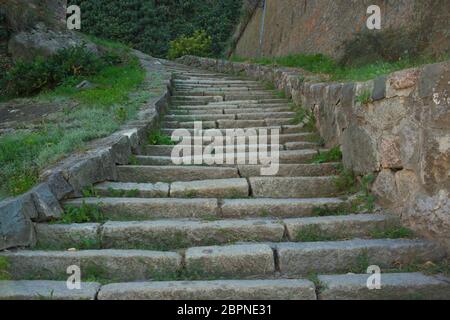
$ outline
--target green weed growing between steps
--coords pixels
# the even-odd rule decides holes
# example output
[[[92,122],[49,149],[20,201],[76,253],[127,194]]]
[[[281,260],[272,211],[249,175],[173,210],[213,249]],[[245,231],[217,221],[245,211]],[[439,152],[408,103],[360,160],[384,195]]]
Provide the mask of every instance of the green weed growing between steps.
[[[57,223],[63,224],[82,223],[97,222],[101,223],[107,220],[103,214],[99,206],[95,205],[91,205],[83,203],[78,207],[70,206],[66,207],[64,212],[61,218]]]
[[[0,281],[11,280],[11,276],[9,273],[9,262],[7,258],[5,257],[0,257]]]
[[[327,163],[334,162],[340,162],[342,159],[342,153],[340,149],[340,146],[336,146],[328,151],[320,152],[313,158],[311,162],[315,164]]]
[[[160,129],[155,129],[151,131],[149,135],[148,141],[150,145],[173,145],[177,144],[175,142],[170,139],[172,138],[162,132]]]

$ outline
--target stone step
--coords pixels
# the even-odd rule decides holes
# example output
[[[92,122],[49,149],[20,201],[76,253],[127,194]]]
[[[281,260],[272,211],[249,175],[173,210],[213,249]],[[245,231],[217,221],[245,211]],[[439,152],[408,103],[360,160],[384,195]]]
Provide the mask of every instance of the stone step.
[[[377,289],[369,290],[367,286],[368,279],[370,275],[366,274],[330,275],[321,275],[318,278],[323,288],[320,292],[318,298],[321,300],[446,300],[450,299],[450,278],[446,278],[441,276],[430,276],[419,273],[383,273],[381,276],[381,288]]]
[[[235,120],[237,116],[230,114],[227,115],[223,114],[201,114],[199,115],[179,115],[171,116],[169,115],[164,117],[165,122],[166,121],[188,122],[197,121],[204,121],[229,120]]]
[[[336,177],[332,176],[326,176],[324,177],[253,177],[249,178],[250,185],[252,190],[252,196],[259,198],[299,198],[322,197],[330,197],[338,195],[340,193],[335,182]]]
[[[174,220],[147,221],[133,222],[108,222],[103,225],[101,229],[101,238],[103,248],[119,248],[123,249],[134,248],[163,251],[181,249],[196,246],[204,246],[228,244],[241,241],[248,242],[256,242],[261,241],[278,242],[282,241],[284,233],[284,225],[275,220],[262,219],[258,220],[232,220],[210,221]]]
[[[176,86],[189,84],[187,85],[194,85],[198,84],[202,85],[214,85],[221,86],[225,87],[229,85],[251,85],[258,84],[258,83],[253,81],[237,80],[207,80],[203,79],[199,80],[198,79],[190,80],[180,80],[176,79],[172,81]]]
[[[153,183],[140,183],[118,182],[103,182],[105,183],[96,184],[94,189],[97,195],[101,196],[118,197],[140,197],[145,198],[168,197],[169,195],[169,184],[160,182],[152,184]]]
[[[220,108],[211,108],[206,110],[201,108],[195,109],[191,108],[193,109],[171,109],[167,112],[169,116],[177,116],[181,115],[185,116],[194,115],[201,115],[206,113],[211,114],[215,114],[217,115],[224,114],[224,110]]]
[[[428,241],[416,240],[361,240],[357,240],[325,242],[289,243],[274,244],[281,273],[287,275],[306,275],[312,273],[326,273],[349,272],[359,268],[366,268],[371,265],[378,265],[381,269],[398,267],[398,265],[407,266],[414,263],[424,263],[428,261],[439,261],[445,257],[445,252],[434,243]],[[360,270],[364,272],[367,270]]]
[[[229,134],[236,133],[235,136],[242,136],[246,135],[253,138],[259,135],[259,131],[263,129],[266,130],[263,132],[270,136],[272,130],[277,130],[282,131],[282,127],[280,126],[266,127],[268,126],[256,126],[258,127],[238,128],[222,128],[216,129],[211,133],[219,132],[225,136],[228,131],[232,132]],[[171,136],[177,130],[173,128],[164,128],[164,126],[161,130],[164,135]],[[198,140],[198,136],[194,136],[195,132],[194,128],[185,128],[187,133],[188,131],[191,136],[193,141]],[[207,141],[204,143],[210,144],[212,141]],[[204,130],[203,135],[208,130]]]
[[[40,280],[30,281],[23,280],[19,281],[0,281],[0,300],[95,300],[100,287],[100,283],[83,282],[80,289],[72,290],[68,289],[66,281],[44,281]]]
[[[231,114],[246,115],[250,116],[252,114],[258,114],[262,112],[267,113],[290,113],[291,110],[289,106],[283,107],[269,107],[259,108],[255,106],[254,108],[224,108],[223,111],[226,114]]]
[[[234,89],[236,90],[226,90],[228,91],[218,90],[197,91],[189,90],[177,90],[173,92],[174,95],[177,99],[181,97],[188,96],[202,97],[207,96],[218,96],[223,97],[225,101],[251,99],[249,100],[260,99],[266,99],[276,98],[276,94],[272,92],[261,91],[255,90],[238,90],[239,88]]]
[[[74,247],[85,249],[100,249],[104,248],[125,249],[142,249],[163,251],[198,246],[229,244],[239,242],[279,242],[288,240],[293,242],[316,241],[324,241],[332,239],[344,240],[359,237],[370,238],[373,231],[381,231],[388,227],[398,226],[398,220],[391,216],[379,214],[362,214],[358,215],[336,216],[305,218],[289,218],[285,219],[275,218],[230,219],[220,220],[217,216],[207,220],[190,219],[112,222],[105,223],[59,224],[36,223],[35,228],[38,241],[38,249],[67,250]]]
[[[174,146],[170,145],[148,145],[143,148],[143,155],[154,156],[163,156],[170,157],[172,153]],[[249,152],[249,150],[259,150],[259,148],[266,148],[270,151],[273,147],[274,150],[278,149],[280,152],[284,149],[283,145],[267,145],[269,144],[261,145],[250,145],[235,145],[234,150]],[[218,146],[214,148],[215,152],[226,152],[227,148],[226,146],[220,147]],[[195,153],[192,147],[191,154]],[[205,151],[206,146],[201,150]]]
[[[187,281],[128,283],[114,284],[105,285],[101,289],[98,295],[98,300],[316,300],[315,287],[313,283],[307,280],[295,279],[279,279],[277,280],[231,280],[209,281]]]
[[[205,277],[218,277],[239,279],[250,277],[264,277],[273,276],[275,272],[275,262],[272,248],[266,244],[243,244],[239,245],[219,246],[197,247],[187,249],[185,253],[185,267],[187,274],[196,274]]]
[[[265,120],[218,120],[217,123],[218,128],[223,129],[232,129],[247,128],[252,128],[263,127],[267,126]]]
[[[323,198],[301,199],[267,199],[262,198],[258,199],[224,199],[221,208],[221,214],[223,218],[273,217],[282,218],[305,217],[315,215],[315,211],[319,209],[326,209],[329,213],[331,215],[339,209],[347,207],[350,207],[348,203],[338,198]]]
[[[223,95],[224,101],[233,101],[252,100],[269,100],[276,99],[276,95],[271,93],[265,94],[255,94],[251,92],[250,93],[244,94],[228,94],[228,93]]]
[[[170,122],[164,121],[162,124],[164,128],[177,129],[181,129],[188,128],[193,129],[198,121],[197,122],[191,121],[193,122],[188,122],[168,121]],[[205,129],[213,129],[217,128],[217,123],[214,121],[201,121],[202,128]]]
[[[239,120],[264,120],[277,119],[290,118],[295,116],[295,113],[289,112],[262,112],[258,113],[237,113],[235,117]]]
[[[246,113],[267,111],[268,112],[275,108],[280,108],[287,109],[291,110],[289,104],[271,104],[249,103],[245,104],[241,103],[235,103],[225,101],[221,103],[212,103],[205,105],[183,105],[171,107],[170,111],[171,110],[186,111],[200,111],[202,110],[205,114],[211,110],[222,110],[226,113],[236,113],[235,109],[239,112],[246,112]]]
[[[299,177],[306,176],[310,177],[319,176],[327,176],[334,175],[338,174],[338,163],[326,163],[324,164],[280,164],[278,172],[275,176],[280,177]],[[257,177],[261,176],[261,169],[265,166],[259,165],[238,165],[238,168],[240,176],[248,178],[253,177]]]
[[[173,166],[173,162],[187,165],[185,167],[193,164],[200,165],[205,168],[209,168],[208,163],[219,162],[215,160],[220,155],[216,153],[215,155],[196,156],[186,157],[177,157],[173,158],[168,156],[142,156],[136,157],[137,162],[142,166]],[[215,166],[228,167],[233,167],[239,164],[245,165],[260,164],[264,164],[267,157],[267,155],[251,152],[238,153],[224,153],[219,159],[225,163],[221,164],[214,164]],[[294,164],[310,162],[317,153],[315,150],[291,150],[289,151],[279,151],[278,160],[280,164]],[[121,181],[128,181],[121,178],[118,179]],[[136,182],[143,182],[142,179]],[[271,156],[271,151],[268,155]]]
[[[59,224],[55,223],[36,223],[34,224],[37,241],[37,248],[49,250],[67,250],[75,247],[87,249],[101,249],[100,229],[101,225],[100,223]]]
[[[317,241],[325,241],[329,239],[340,239],[338,240],[357,238],[370,238],[373,232],[379,230],[383,230],[387,227],[399,226],[399,221],[391,216],[380,214],[356,214],[358,215],[336,216],[314,217],[284,219],[283,221],[286,227],[287,235],[290,241],[305,241],[301,239],[317,238]]]
[[[320,149],[320,147],[317,143],[311,142],[289,142],[285,144],[286,151],[287,150],[294,150],[313,149]]]
[[[170,185],[170,196],[176,198],[182,198],[186,197],[191,198],[195,197],[206,198],[245,198],[249,196],[249,186],[246,179],[212,179],[208,180],[195,181],[183,182],[175,182]]]
[[[266,119],[265,122],[267,126],[285,126],[291,125],[294,123],[294,119],[292,118],[273,118],[271,119]]]
[[[276,98],[272,99],[265,99],[245,100],[237,100],[229,101],[215,102],[211,102],[210,105],[222,105],[228,104],[240,106],[244,106],[262,104],[267,105],[282,104],[287,105],[292,102],[287,99]]]
[[[239,178],[239,176],[237,168],[227,167],[197,166],[175,166],[117,166],[118,176],[118,181],[123,182],[148,183],[164,182],[189,181],[212,179],[218,179]]]
[[[71,251],[31,251],[24,250],[15,252],[1,252],[0,256],[6,259],[9,265],[8,272],[13,279],[31,279],[35,278],[49,280],[58,280],[67,279],[67,268],[74,265],[80,267],[82,278],[101,278],[119,282],[122,281],[133,281],[146,280],[158,274],[173,274],[180,270],[182,258],[178,253],[172,252],[162,252],[139,250],[93,250]]]
[[[148,220],[162,218],[209,218],[219,215],[219,208],[217,199],[202,199],[198,198],[194,199],[158,198],[81,198],[67,201],[64,203],[65,207],[91,207],[99,210],[104,215],[107,220]]]
[[[183,101],[190,102],[194,101],[201,102],[219,102],[223,101],[223,98],[220,96],[211,95],[209,96],[188,96],[184,95],[182,96],[171,96],[171,100],[173,101],[177,101],[181,102]]]
[[[270,143],[271,139],[271,134],[274,134],[273,130],[280,130],[281,134],[279,134],[278,144],[284,144],[290,142],[308,142],[312,139],[316,139],[316,134],[307,132],[297,133],[284,133],[280,127],[264,127],[260,128],[247,128],[243,129],[245,134],[246,133],[250,134],[246,136],[246,141],[254,141],[259,135],[256,136],[251,133],[255,129],[258,134],[260,129],[265,129],[267,136],[267,143]],[[162,133],[168,136],[172,136],[172,133],[177,129],[170,129],[161,129]],[[190,139],[194,134],[194,129],[186,129],[190,134]],[[200,139],[196,138],[191,140],[194,142],[199,142]],[[207,140],[202,142],[206,144],[211,144]],[[225,136],[226,131],[222,131],[222,134]],[[240,129],[238,128],[229,128],[232,129]],[[224,136],[223,141],[226,141]],[[216,136],[216,141],[218,138]]]

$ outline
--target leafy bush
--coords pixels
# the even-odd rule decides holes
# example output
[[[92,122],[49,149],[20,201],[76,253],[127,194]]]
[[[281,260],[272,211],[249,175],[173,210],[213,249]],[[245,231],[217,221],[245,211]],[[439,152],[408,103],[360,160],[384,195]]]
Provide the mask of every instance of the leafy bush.
[[[211,55],[212,38],[205,33],[207,32],[203,31],[197,31],[191,36],[182,36],[170,42],[170,46],[168,54],[168,59],[175,59],[185,55],[192,55],[204,57]]]
[[[45,89],[52,89],[71,77],[76,77],[94,75],[107,66],[120,60],[118,57],[113,58],[113,54],[109,53],[106,59],[100,58],[87,49],[83,45],[63,49],[53,56],[46,59],[38,56],[33,62],[26,62],[20,61],[7,71],[0,83],[0,87],[4,89],[6,95],[11,97],[28,96],[36,94]]]

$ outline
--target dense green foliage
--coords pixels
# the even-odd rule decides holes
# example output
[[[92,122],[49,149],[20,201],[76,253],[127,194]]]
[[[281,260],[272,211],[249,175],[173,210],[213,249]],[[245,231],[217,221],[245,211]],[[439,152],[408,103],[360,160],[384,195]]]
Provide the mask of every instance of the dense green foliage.
[[[192,55],[204,57],[211,55],[211,50],[212,42],[211,37],[207,35],[206,31],[197,31],[191,36],[182,36],[170,42],[170,46],[168,54],[168,59],[175,59],[181,57],[185,55]]]
[[[28,62],[18,62],[10,69],[6,73],[0,83],[0,87],[3,88],[7,96],[12,97],[29,96],[40,92],[45,89],[52,89],[70,78],[76,77],[93,75],[110,65],[119,63],[121,58],[116,55],[109,54],[102,57],[98,57],[83,46],[61,49],[57,54],[48,58],[37,57],[34,61]]]
[[[191,36],[196,30],[205,30],[212,38],[212,53],[217,56],[223,52],[226,45],[240,16],[242,0],[114,0],[70,0],[69,3],[80,5],[82,13],[82,32],[122,42],[140,50],[158,57],[166,57],[170,42],[184,35]]]

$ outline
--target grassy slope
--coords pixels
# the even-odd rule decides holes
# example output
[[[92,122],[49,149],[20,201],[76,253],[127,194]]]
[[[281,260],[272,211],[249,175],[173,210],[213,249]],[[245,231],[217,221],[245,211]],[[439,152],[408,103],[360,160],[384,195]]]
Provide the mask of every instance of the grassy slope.
[[[299,54],[297,55],[291,55],[283,57],[271,58],[248,59],[239,57],[234,57],[230,60],[237,62],[248,62],[265,65],[271,65],[302,68],[310,72],[327,74],[331,75],[331,81],[365,81],[400,70],[420,66],[425,64],[437,62],[435,59],[425,57],[413,60],[407,59],[395,62],[379,62],[366,65],[351,67],[345,67],[339,66],[334,60],[322,55],[307,55]],[[443,57],[440,61],[449,60],[449,56]]]
[[[67,109],[54,115],[51,121],[44,122],[34,130],[18,130],[12,134],[0,136],[0,198],[20,194],[26,191],[36,184],[40,170],[57,161],[74,151],[82,151],[88,141],[108,135],[117,130],[123,122],[136,117],[138,111],[142,104],[150,97],[151,93],[139,88],[145,77],[145,72],[140,66],[138,61],[135,57],[129,56],[128,62],[118,66],[112,66],[104,69],[98,74],[87,79],[94,84],[94,88],[81,91],[76,90],[74,86],[84,79],[71,79],[57,88],[53,91],[43,93],[32,99],[40,102],[45,101],[56,102],[68,105],[68,102],[74,102],[78,105],[71,110]],[[111,48],[117,48],[121,46],[109,42],[101,41],[100,45],[105,45]],[[155,85],[160,79],[159,74],[154,74]]]

